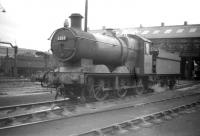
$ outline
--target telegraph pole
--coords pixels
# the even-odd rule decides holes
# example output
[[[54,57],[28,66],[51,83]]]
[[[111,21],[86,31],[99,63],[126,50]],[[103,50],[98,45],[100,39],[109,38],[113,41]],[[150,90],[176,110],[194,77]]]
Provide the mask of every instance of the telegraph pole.
[[[86,0],[85,3],[85,22],[84,31],[87,32],[87,25],[88,11],[88,0]]]

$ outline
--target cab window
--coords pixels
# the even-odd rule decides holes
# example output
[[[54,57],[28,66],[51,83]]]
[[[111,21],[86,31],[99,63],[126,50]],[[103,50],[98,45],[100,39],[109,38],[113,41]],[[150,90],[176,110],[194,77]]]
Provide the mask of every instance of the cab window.
[[[144,50],[145,54],[149,55],[150,53],[150,43],[145,42],[144,45]]]

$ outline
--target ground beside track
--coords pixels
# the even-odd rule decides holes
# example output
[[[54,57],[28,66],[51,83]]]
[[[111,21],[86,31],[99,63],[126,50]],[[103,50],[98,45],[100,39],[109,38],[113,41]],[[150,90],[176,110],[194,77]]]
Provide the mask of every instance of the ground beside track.
[[[53,89],[41,87],[40,83],[39,82],[23,81],[24,82],[20,81],[10,81],[8,82],[0,82],[0,96],[13,96],[24,95],[38,93],[43,93],[52,91]]]
[[[15,82],[10,81],[10,82],[7,83],[7,82],[0,83],[0,106],[6,106],[23,104],[28,103],[40,102],[50,100],[54,100],[55,95],[55,91],[52,90],[54,89],[50,89],[41,87],[40,83],[38,82],[23,81]]]
[[[52,93],[52,95],[49,91],[49,93],[38,93],[23,95],[13,96],[1,97],[0,95],[0,107],[7,106],[16,105],[30,103],[41,102],[49,100],[52,101],[50,100],[54,100],[55,94],[56,93]]]
[[[118,123],[144,115],[154,113],[159,111],[164,110],[178,106],[191,103],[195,101],[200,99],[200,96],[193,96],[195,97],[190,97],[182,99],[175,100],[171,100],[166,102],[161,103],[157,103],[141,106],[134,108],[128,108],[117,110],[107,112],[103,112],[94,114],[75,117],[58,120],[45,123],[35,124],[27,126],[12,128],[8,129],[0,130],[0,135],[7,136],[65,136],[73,134],[81,133],[89,131],[96,128],[100,128],[111,125],[112,124]],[[176,124],[173,124],[175,127],[177,122],[173,122]]]

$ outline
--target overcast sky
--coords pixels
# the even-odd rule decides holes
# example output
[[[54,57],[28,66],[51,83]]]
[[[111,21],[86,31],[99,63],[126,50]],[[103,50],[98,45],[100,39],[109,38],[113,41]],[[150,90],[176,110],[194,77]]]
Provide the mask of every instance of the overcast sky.
[[[47,40],[53,31],[58,28],[63,26],[64,20],[69,17],[73,13],[80,13],[84,15],[85,0],[0,0],[0,4],[6,9],[6,13],[0,12],[0,40],[12,42],[14,44],[16,43],[19,47],[39,50],[46,51],[50,49],[50,41]],[[200,24],[200,1],[198,0],[88,0],[89,5],[88,12],[88,27],[91,29],[100,29],[104,26],[111,28],[119,28],[136,27],[141,24],[144,26],[158,26],[162,21],[167,25],[182,25],[184,21],[188,21],[188,24]]]

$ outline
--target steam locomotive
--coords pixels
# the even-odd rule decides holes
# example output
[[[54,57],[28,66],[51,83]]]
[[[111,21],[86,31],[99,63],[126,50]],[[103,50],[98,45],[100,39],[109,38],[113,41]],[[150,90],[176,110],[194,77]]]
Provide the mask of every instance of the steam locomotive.
[[[71,27],[67,26],[56,30],[52,35],[51,40],[51,49],[54,56],[59,63],[57,67],[53,72],[49,72],[45,77],[51,85],[54,85],[58,89],[63,91],[66,97],[73,98],[78,97],[82,99],[82,100],[93,99],[101,101],[111,96],[124,97],[128,94],[135,93],[145,93],[151,85],[158,83],[162,86],[166,85],[172,88],[175,84],[176,80],[180,73],[180,59],[178,55],[172,53],[168,53],[163,50],[154,49],[151,41],[139,35],[128,34],[116,35],[112,30],[108,30],[103,34],[95,34],[88,32],[82,31],[81,26],[82,15],[74,13],[70,16],[71,22]]]

